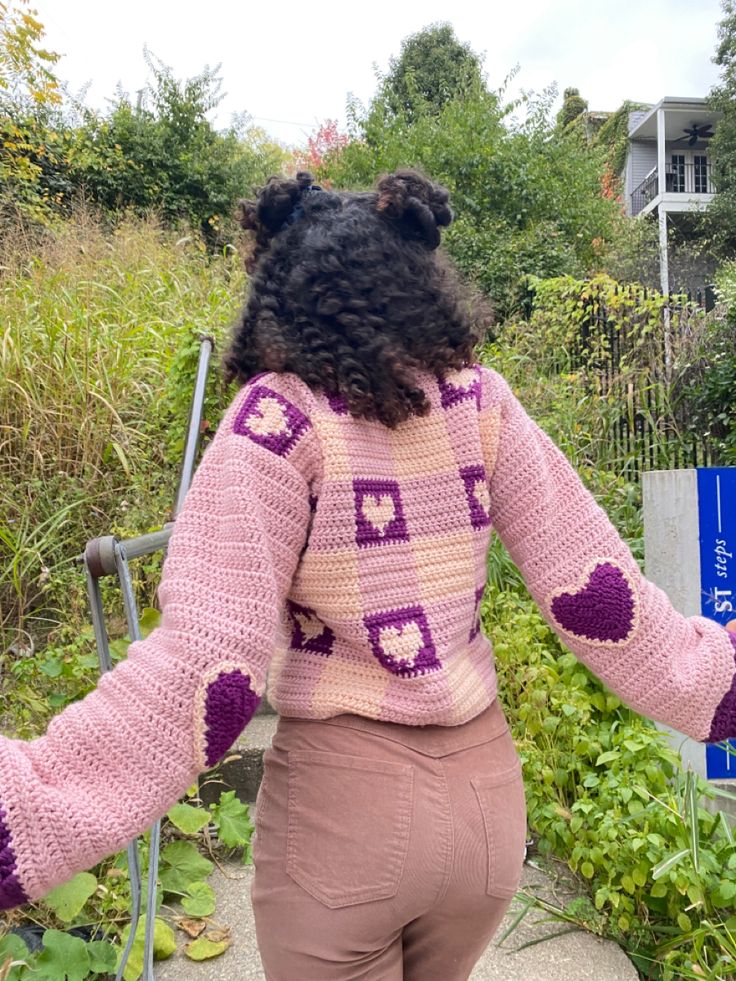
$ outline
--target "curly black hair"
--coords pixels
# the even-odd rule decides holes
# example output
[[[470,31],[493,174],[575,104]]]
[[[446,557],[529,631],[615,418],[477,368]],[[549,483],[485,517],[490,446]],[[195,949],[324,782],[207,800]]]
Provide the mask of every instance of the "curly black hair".
[[[252,201],[240,202],[241,225],[253,233],[253,249],[246,265],[251,273],[249,296],[224,359],[225,378],[243,383],[262,371],[293,372],[311,388],[344,398],[351,413],[358,418],[375,419],[392,428],[413,414],[426,415],[430,405],[416,378],[416,371],[430,370],[439,377],[474,362],[474,349],[490,324],[491,312],[475,291],[462,282],[450,260],[439,250],[441,229],[452,222],[448,191],[414,170],[401,170],[380,179],[375,192],[335,192],[314,187],[311,174],[299,173],[295,179],[271,178]]]

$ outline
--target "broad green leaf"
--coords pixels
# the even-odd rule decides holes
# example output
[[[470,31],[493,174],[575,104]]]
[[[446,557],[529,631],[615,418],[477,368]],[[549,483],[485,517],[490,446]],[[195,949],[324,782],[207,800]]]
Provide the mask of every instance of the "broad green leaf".
[[[201,937],[189,944],[185,945],[184,950],[186,956],[195,961],[201,961],[221,955],[231,945],[231,941],[227,940],[215,943],[209,940],[205,937]]]
[[[253,829],[253,825],[250,819],[248,806],[236,798],[234,791],[227,791],[221,795],[220,802],[211,806],[213,820],[217,828],[220,841],[228,847],[246,845],[250,840]]]
[[[677,922],[680,928],[684,933],[688,933],[692,928],[692,924],[690,918],[684,912],[680,912],[677,917]]]
[[[144,961],[146,916],[142,915],[137,924],[135,936],[123,975],[124,981],[137,981],[143,971]],[[154,959],[165,959],[171,956],[177,947],[173,929],[163,920],[156,918],[154,924]],[[116,967],[119,967],[130,933],[130,923],[123,931]]]
[[[40,670],[49,678],[57,678],[62,672],[63,666],[62,662],[59,658],[49,657],[42,661],[39,665]]]
[[[621,878],[621,884],[624,890],[630,894],[634,893],[636,889],[636,886],[632,876],[628,874],[624,874]]]
[[[154,629],[159,626],[161,619],[161,615],[160,611],[154,608],[145,607],[142,612],[139,621],[141,634],[144,638]]]
[[[203,857],[192,842],[184,841],[177,841],[169,844],[162,850],[160,855],[161,865],[160,879],[164,890],[185,895],[192,882],[203,880],[211,873],[214,867],[212,862]]]
[[[193,835],[202,829],[211,819],[211,815],[202,808],[197,807],[184,803],[174,805],[167,813],[167,817],[182,833]]]
[[[722,880],[712,894],[711,899],[714,906],[719,908],[728,907],[736,896],[736,883],[726,880]]]
[[[611,751],[605,752],[600,755],[599,756],[596,761],[596,765],[602,765],[609,762],[619,759],[620,753],[618,750],[613,750]]]
[[[113,659],[121,659],[127,656],[127,652],[130,645],[130,642],[128,638],[117,638],[110,641],[109,648]]]
[[[106,941],[92,941],[87,943],[87,950],[90,961],[90,969],[98,973],[115,973],[117,961],[117,950],[112,944]]]
[[[37,959],[37,968],[33,976],[51,981],[84,981],[89,977],[90,961],[85,942],[80,938],[55,930],[46,930],[43,935],[43,949]]]
[[[634,882],[637,886],[642,887],[646,884],[647,880],[647,873],[643,869],[639,868],[635,868],[632,872],[632,877]]]
[[[44,897],[44,903],[52,909],[62,922],[69,923],[76,918],[83,908],[87,900],[95,893],[97,886],[97,878],[89,872],[80,872],[69,881],[55,888]]]
[[[594,867],[590,862],[586,861],[587,862],[583,862],[580,868],[582,875],[589,879],[593,877],[595,871]]]
[[[0,975],[1,977],[4,964],[15,962],[23,962],[30,956],[28,948],[21,938],[15,934],[9,933],[0,939]],[[22,977],[23,967],[22,963],[10,969],[7,975],[6,981],[18,981]]]
[[[213,889],[208,883],[202,882],[193,882],[188,889],[188,896],[183,898],[181,902],[184,909],[189,916],[194,917],[203,917],[211,915],[214,911],[215,907],[215,894]]]

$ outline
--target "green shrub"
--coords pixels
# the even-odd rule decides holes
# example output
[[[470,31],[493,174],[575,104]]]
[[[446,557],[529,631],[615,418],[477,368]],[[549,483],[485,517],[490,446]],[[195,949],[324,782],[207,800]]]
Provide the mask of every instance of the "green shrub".
[[[724,465],[736,465],[736,261],[724,264],[718,274],[718,289],[719,299],[725,309],[725,317],[706,322],[703,329],[692,338],[679,380],[679,397],[687,406],[693,431],[707,433]]]
[[[620,216],[618,205],[601,194],[601,180],[605,165],[603,150],[587,146],[573,133],[557,133],[552,113],[553,93],[526,99],[523,105],[506,105],[502,93],[490,93],[477,81],[455,98],[421,112],[415,108],[410,118],[377,104],[367,111],[352,103],[353,140],[324,164],[322,177],[331,179],[338,187],[369,187],[380,173],[402,166],[418,166],[450,189],[457,220],[446,236],[447,247],[459,264],[489,294],[501,316],[517,308],[520,301],[519,285],[525,274],[554,276],[566,273],[579,276],[598,263],[600,243],[612,236]],[[519,109],[526,115],[523,122],[513,115]]]
[[[725,816],[707,812],[699,803],[700,797],[713,795],[706,783],[682,771],[678,755],[669,748],[661,731],[626,707],[561,645],[529,597],[520,590],[491,590],[481,606],[486,629],[493,639],[501,694],[525,770],[529,824],[543,852],[561,856],[589,887],[596,914],[577,918],[585,927],[616,939],[646,976],[668,980],[678,978],[729,978],[736,952],[736,851],[733,834]]]
[[[728,819],[703,809],[701,799],[714,796],[710,786],[683,770],[679,758],[656,727],[627,708],[564,648],[529,596],[521,577],[496,539],[489,554],[489,587],[481,607],[486,631],[493,641],[501,695],[524,766],[530,826],[542,853],[552,853],[565,860],[590,891],[590,901],[559,912],[585,928],[618,940],[645,977],[666,981],[703,978],[721,981],[732,978],[736,946],[736,846]],[[644,562],[640,488],[601,463],[608,459],[600,435],[602,410],[581,392],[577,377],[545,371],[544,337],[537,346],[524,324],[501,331],[499,342],[486,348],[482,357],[506,377],[529,412],[561,446],[640,563]],[[550,303],[547,315],[565,320],[564,309]]]

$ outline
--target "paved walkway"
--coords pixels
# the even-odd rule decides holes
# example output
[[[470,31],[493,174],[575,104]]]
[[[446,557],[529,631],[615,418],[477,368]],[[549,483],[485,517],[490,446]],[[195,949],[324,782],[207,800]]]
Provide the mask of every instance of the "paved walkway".
[[[584,931],[576,931],[518,950],[523,944],[556,932],[566,925],[558,922],[539,922],[548,918],[540,912],[531,910],[501,947],[491,944],[471,976],[471,981],[637,981],[638,973],[617,944],[601,940]],[[182,931],[177,931],[179,949],[169,960],[155,963],[156,981],[265,981],[257,951],[250,899],[251,869],[238,864],[228,864],[225,868],[226,875],[216,869],[209,881],[217,894],[216,924],[231,927],[233,945],[218,958],[199,963],[189,960],[180,950],[188,939]],[[549,899],[553,898],[554,886],[550,878],[535,867],[526,866],[522,882],[524,888]]]

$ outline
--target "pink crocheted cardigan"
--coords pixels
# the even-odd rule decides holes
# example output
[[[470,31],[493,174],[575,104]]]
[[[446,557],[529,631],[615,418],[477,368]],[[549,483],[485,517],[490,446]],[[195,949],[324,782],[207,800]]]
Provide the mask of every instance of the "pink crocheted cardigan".
[[[203,458],[171,539],[160,589],[163,622],[83,699],[65,708],[38,740],[0,739],[0,908],[34,899],[125,845],[171,807],[200,772],[218,762],[247,724],[264,692],[268,672],[270,700],[280,714],[319,719],[346,712],[408,724],[459,725],[480,713],[497,695],[492,649],[478,621],[491,528],[498,532],[548,621],[569,648],[634,709],[703,741],[736,736],[736,637],[705,618],[678,615],[662,591],[643,578],[629,550],[557,448],[524,411],[501,376],[485,367],[473,366],[439,381],[427,373],[422,379],[432,410],[391,430],[376,422],[354,419],[341,401],[313,393],[296,376],[268,374],[252,379],[236,396]]]

